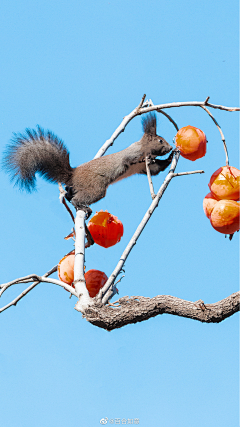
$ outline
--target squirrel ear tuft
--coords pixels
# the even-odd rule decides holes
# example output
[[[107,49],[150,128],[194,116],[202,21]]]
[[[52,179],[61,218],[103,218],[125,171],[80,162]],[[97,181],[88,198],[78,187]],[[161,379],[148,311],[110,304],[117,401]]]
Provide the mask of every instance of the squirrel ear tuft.
[[[148,115],[143,118],[142,119],[142,124],[144,132],[144,133],[149,134],[157,135],[156,134],[156,117],[155,113],[149,113]]]

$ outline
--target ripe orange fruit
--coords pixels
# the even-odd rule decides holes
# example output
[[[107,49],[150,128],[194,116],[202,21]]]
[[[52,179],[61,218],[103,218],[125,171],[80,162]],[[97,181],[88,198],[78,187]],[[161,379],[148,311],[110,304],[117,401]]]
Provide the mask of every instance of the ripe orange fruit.
[[[104,272],[97,270],[92,269],[85,273],[86,286],[89,293],[90,297],[95,297],[99,291],[104,285],[108,278]],[[74,284],[72,284],[74,280],[74,262],[75,256],[74,251],[72,253],[67,255],[61,259],[58,265],[58,276],[60,280],[72,286],[75,288]]]
[[[214,172],[210,179],[209,187],[215,198],[220,199],[234,200],[236,201],[240,199],[240,170],[234,167],[225,166],[220,168]]]
[[[90,297],[95,297],[99,291],[104,285],[108,279],[108,278],[104,272],[97,270],[92,269],[85,273],[86,286],[88,290]]]
[[[210,218],[211,213],[214,207],[217,202],[217,201],[214,197],[212,193],[210,191],[205,197],[203,201],[203,208],[205,213],[208,218]]]
[[[215,205],[211,213],[210,218],[210,222],[214,229],[221,233],[226,234],[232,234],[240,229],[240,204],[235,201],[229,200],[219,200]]]
[[[67,284],[71,285],[74,279],[74,267],[75,253],[73,250],[72,253],[67,255],[60,260],[58,266],[58,276],[60,280]]]
[[[207,141],[204,132],[197,128],[189,125],[180,129],[177,133],[175,139],[176,147],[179,148],[181,155],[185,158],[194,161],[206,155],[206,143]]]
[[[96,213],[93,217],[88,223],[88,228],[92,236],[95,243],[106,248],[110,247],[118,243],[123,235],[123,225],[119,219],[115,216],[106,211],[101,211]]]

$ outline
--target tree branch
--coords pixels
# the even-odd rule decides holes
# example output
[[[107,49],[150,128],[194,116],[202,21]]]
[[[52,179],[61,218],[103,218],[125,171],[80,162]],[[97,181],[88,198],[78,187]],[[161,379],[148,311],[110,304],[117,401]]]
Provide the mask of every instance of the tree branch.
[[[195,170],[197,171],[182,172],[178,173],[174,173],[173,176],[174,177],[188,175],[200,173],[201,174],[205,172],[202,170]]]
[[[78,297],[78,295],[74,288],[66,283],[56,279],[50,278],[47,277],[53,273],[53,272],[57,271],[57,266],[55,266],[48,272],[42,276],[36,275],[38,274],[32,274],[22,277],[1,285],[0,286],[1,289],[0,296],[11,286],[17,284],[28,283],[34,281],[34,283],[28,289],[28,292],[24,291],[24,295],[23,296],[36,286],[38,284],[41,282],[45,282],[55,284],[60,286],[67,290],[72,294]],[[0,312],[5,310],[2,309],[1,308]]]
[[[202,107],[207,106],[216,109],[227,111],[240,111],[240,107],[226,107],[221,105],[217,105],[209,103],[208,101],[210,97],[207,97],[205,101],[200,102],[196,101],[188,102],[178,102],[163,104],[154,105],[151,100],[149,101],[145,101],[142,105],[142,107],[140,107],[143,99],[145,99],[144,95],[139,105],[129,114],[125,116],[121,123],[111,136],[103,145],[97,153],[94,158],[97,158],[103,156],[109,147],[113,145],[113,143],[118,136],[124,131],[127,125],[135,116],[147,113],[153,111],[157,111],[163,113],[174,125],[178,129],[176,124],[167,113],[160,111],[168,108],[173,108],[191,106]]]
[[[226,166],[229,166],[229,159],[228,154],[227,147],[224,135],[220,126],[212,114],[205,106],[206,105],[202,105],[201,108],[203,108],[209,115],[212,119],[213,121],[216,125],[221,135],[221,137],[224,147],[224,149],[226,157]]]
[[[156,194],[155,194],[153,185],[152,181],[151,174],[149,166],[150,162],[150,158],[147,156],[146,155],[145,160],[147,176],[149,184],[150,192],[152,199],[153,201],[156,196]]]
[[[37,281],[33,283],[18,296],[12,301],[5,306],[0,309],[0,313],[2,312],[11,306],[15,305],[16,306],[18,301],[21,299],[35,287],[41,282],[39,281]],[[10,286],[13,284],[16,284],[16,281],[12,281],[7,284],[3,285],[0,286],[2,289],[0,296],[1,296],[4,291]],[[47,277],[57,271],[57,265],[50,270],[46,273],[45,272],[44,277]],[[21,283],[25,283],[27,282],[23,280]]]
[[[92,304],[92,300],[86,287],[85,275],[84,274],[85,252],[85,222],[86,214],[84,210],[79,210],[76,211],[75,228],[76,237],[75,244],[75,251],[74,274],[74,282],[76,294],[79,300],[76,304],[75,309],[78,311],[84,312],[86,307]]]
[[[97,303],[86,310],[84,317],[88,321],[94,325],[109,331],[131,324],[143,321],[155,316],[166,313],[199,321],[205,323],[218,323],[231,316],[240,310],[240,290],[226,298],[213,304],[206,304],[201,300],[194,302],[184,300],[176,297],[165,295],[161,295],[151,298],[139,296],[129,298],[128,296],[121,298],[113,304],[104,306],[100,303]],[[113,306],[118,302],[119,306]]]
[[[120,273],[126,260],[132,249],[146,225],[154,211],[158,205],[160,200],[164,193],[173,176],[180,154],[180,153],[177,149],[174,154],[170,169],[166,177],[157,194],[143,218],[141,222],[138,226],[135,232],[124,251],[116,267],[112,273],[103,287],[99,292],[96,298],[99,302],[106,304],[112,296],[112,289],[114,282],[116,278]]]

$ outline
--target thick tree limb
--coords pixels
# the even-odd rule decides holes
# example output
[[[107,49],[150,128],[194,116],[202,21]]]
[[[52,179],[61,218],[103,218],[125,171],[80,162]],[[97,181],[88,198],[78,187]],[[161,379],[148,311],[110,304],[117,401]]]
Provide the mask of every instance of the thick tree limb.
[[[109,331],[131,324],[143,321],[155,316],[166,313],[199,321],[205,323],[218,323],[231,316],[238,311],[240,311],[240,290],[224,299],[212,304],[206,304],[201,300],[194,302],[184,300],[176,297],[165,295],[161,295],[151,298],[141,296],[131,297],[126,296],[119,299],[116,303],[105,306],[98,302],[85,311],[84,318],[94,325]],[[119,305],[114,307],[117,302]]]

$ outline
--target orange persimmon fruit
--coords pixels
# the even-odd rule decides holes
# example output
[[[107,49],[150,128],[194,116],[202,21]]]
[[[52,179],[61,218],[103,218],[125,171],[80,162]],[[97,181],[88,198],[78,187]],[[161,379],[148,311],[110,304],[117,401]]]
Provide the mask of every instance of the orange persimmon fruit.
[[[94,242],[103,247],[107,248],[112,246],[118,243],[123,235],[123,225],[119,219],[115,216],[106,211],[105,212],[101,210],[94,215],[92,219],[88,223],[88,228],[93,238]]]
[[[214,197],[214,196],[210,191],[205,197],[203,201],[203,209],[205,213],[205,214],[210,220],[210,216],[212,211],[214,207],[217,202],[217,201]]]
[[[236,201],[240,200],[240,170],[234,167],[224,166],[215,171],[211,177],[208,185],[215,198],[220,199],[232,200]]]
[[[177,133],[175,139],[176,147],[179,149],[182,156],[183,157],[192,161],[194,161],[206,155],[206,145],[207,141],[204,132],[197,128],[189,125],[180,129]]]
[[[95,297],[99,291],[104,285],[107,282],[108,278],[104,272],[98,270],[92,269],[85,273],[86,286],[88,290],[90,297]]]
[[[240,205],[238,202],[231,200],[219,200],[215,205],[211,213],[210,218],[210,222],[214,229],[221,233],[226,234],[232,234],[240,229]]]
[[[86,286],[89,293],[90,297],[95,297],[99,291],[105,284],[108,278],[104,272],[97,270],[92,269],[85,273]],[[72,284],[74,280],[74,260],[75,258],[74,251],[61,259],[58,265],[58,276],[60,280],[72,286],[75,288],[74,284]]]
[[[58,276],[60,280],[67,284],[71,285],[74,279],[74,267],[75,253],[73,250],[71,253],[65,256],[59,261],[58,268]]]

